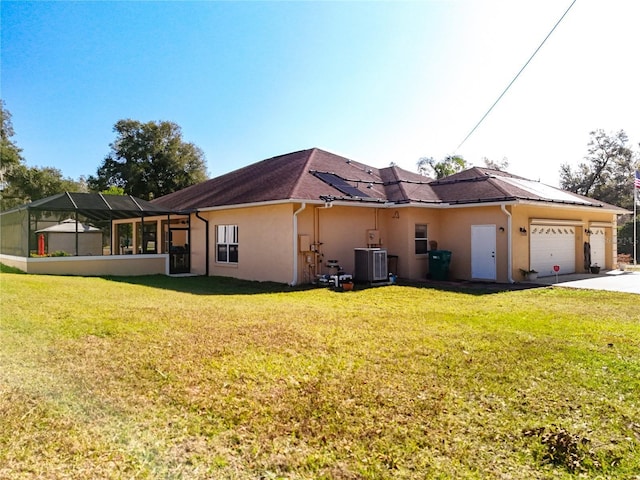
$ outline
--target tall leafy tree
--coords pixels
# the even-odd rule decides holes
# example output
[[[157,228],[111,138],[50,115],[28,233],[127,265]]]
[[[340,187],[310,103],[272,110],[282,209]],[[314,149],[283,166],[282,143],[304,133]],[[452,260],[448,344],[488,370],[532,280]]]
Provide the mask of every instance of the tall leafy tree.
[[[463,157],[458,155],[450,155],[439,161],[436,160],[432,157],[423,157],[418,160],[417,164],[418,172],[424,175],[434,177],[440,179],[459,172],[469,168],[469,164],[465,161]]]
[[[12,206],[19,205],[67,191],[72,192],[83,191],[82,184],[70,178],[64,178],[60,170],[53,167],[30,167],[22,164],[15,167],[9,176],[8,189],[13,201],[9,202],[9,197],[6,201]]]
[[[637,155],[628,145],[628,137],[624,130],[609,134],[601,129],[590,132],[590,137],[587,154],[582,162],[574,169],[567,163],[561,165],[560,176],[560,184],[563,189],[625,208],[633,208],[632,182]]]
[[[23,158],[21,154],[21,149],[13,142],[12,138],[15,134],[11,118],[11,113],[6,109],[4,101],[0,98],[0,184],[0,188],[4,189],[7,175],[17,166],[23,162]]]
[[[1,129],[0,134],[0,209],[5,210],[32,201],[66,191],[83,191],[83,181],[77,182],[69,178],[64,178],[60,170],[50,167],[29,167],[25,165],[21,149],[11,140],[15,133],[12,125],[10,112],[6,108],[4,102],[0,100]]]
[[[136,120],[126,119],[117,122],[113,127],[117,138],[110,145],[111,150],[97,171],[97,176],[90,176],[88,180],[89,188],[94,191],[103,191],[113,186],[122,188],[124,193],[145,199],[152,199],[181,189],[207,179],[205,162],[203,151],[193,144],[183,141],[181,129],[176,123],[164,121],[142,123]]]

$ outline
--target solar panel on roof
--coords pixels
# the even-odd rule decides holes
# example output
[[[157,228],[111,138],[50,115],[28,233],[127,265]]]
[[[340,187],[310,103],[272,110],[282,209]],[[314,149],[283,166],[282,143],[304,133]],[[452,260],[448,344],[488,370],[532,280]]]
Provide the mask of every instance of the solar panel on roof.
[[[370,196],[361,191],[357,188],[351,185],[344,179],[332,173],[318,172],[312,172],[315,176],[334,188],[335,188],[344,194],[354,197],[368,197]]]

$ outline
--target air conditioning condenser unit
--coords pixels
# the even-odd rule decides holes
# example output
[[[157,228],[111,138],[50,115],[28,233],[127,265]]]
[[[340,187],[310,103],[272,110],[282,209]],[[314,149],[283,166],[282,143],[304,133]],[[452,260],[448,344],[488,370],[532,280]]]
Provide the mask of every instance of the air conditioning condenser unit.
[[[357,282],[379,282],[388,280],[387,253],[386,249],[376,248],[355,248],[355,276],[354,280]]]

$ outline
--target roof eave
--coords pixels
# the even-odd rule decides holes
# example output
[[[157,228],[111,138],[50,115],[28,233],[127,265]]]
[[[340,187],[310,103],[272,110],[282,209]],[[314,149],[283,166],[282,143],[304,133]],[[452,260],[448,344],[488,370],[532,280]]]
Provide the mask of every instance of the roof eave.
[[[194,208],[189,210],[188,213],[203,212],[215,211],[245,208],[252,208],[266,206],[270,206],[288,204],[297,204],[301,203],[325,205],[325,202],[321,199],[301,199],[292,198],[288,199],[284,199],[268,201],[264,201],[252,202],[228,205],[222,205],[206,207]]]
[[[569,202],[553,200],[522,199],[520,199],[517,203],[525,205],[538,205],[543,204],[548,207],[555,208],[565,208],[569,206],[585,210],[596,210],[608,212],[619,215],[632,213],[633,212],[620,207],[612,206],[603,203],[601,204],[582,204],[578,202]]]
[[[251,208],[276,205],[304,203],[322,205],[329,203],[334,205],[385,208],[395,207],[400,208],[412,207],[433,208],[473,208],[490,206],[513,205],[530,205],[543,206],[551,208],[565,208],[569,207],[587,210],[596,210],[618,214],[631,213],[626,210],[616,207],[610,207],[604,204],[584,204],[546,200],[509,198],[499,199],[477,199],[466,201],[460,201],[448,202],[436,200],[431,201],[409,200],[405,202],[395,202],[382,199],[372,199],[339,197],[329,195],[314,199],[295,198],[260,202],[253,202],[230,205],[223,205],[192,209],[180,213],[216,211],[232,209]]]

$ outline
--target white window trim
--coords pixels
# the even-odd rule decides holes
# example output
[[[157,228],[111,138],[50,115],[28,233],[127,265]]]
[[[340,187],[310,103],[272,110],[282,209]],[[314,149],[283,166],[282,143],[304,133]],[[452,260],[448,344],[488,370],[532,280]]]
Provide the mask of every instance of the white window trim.
[[[239,230],[238,225],[216,225],[216,249],[215,253],[216,263],[226,265],[237,265],[239,261],[229,261],[229,247],[235,246],[238,251],[239,247]],[[226,260],[221,260],[219,257],[219,248],[222,244],[227,247],[226,254]]]
[[[428,224],[422,223],[416,223],[414,226],[414,255],[421,257],[428,255],[429,246],[428,239]],[[424,253],[417,253],[416,250],[417,242],[419,241],[425,243],[426,248]],[[426,231],[425,230],[426,236],[424,237],[416,237],[416,231],[418,226],[424,226]]]

